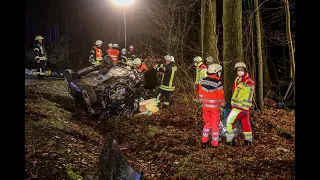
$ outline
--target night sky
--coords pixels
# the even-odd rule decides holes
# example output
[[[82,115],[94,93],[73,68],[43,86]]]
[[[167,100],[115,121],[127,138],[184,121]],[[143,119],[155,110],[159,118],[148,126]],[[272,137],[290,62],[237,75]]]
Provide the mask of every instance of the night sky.
[[[112,4],[111,0],[49,0],[45,1],[41,0],[26,0],[25,25],[25,36],[28,46],[33,44],[35,35],[41,35],[45,37],[45,41],[49,41],[49,28],[59,28],[60,34],[66,29],[68,21],[69,35],[72,39],[78,36],[87,36],[91,29],[94,28],[98,31],[108,31],[108,37],[101,37],[100,39],[104,38],[113,41],[118,40],[118,22],[119,24],[119,30],[121,42],[118,42],[121,44],[124,38],[123,9]],[[140,0],[135,0],[135,2],[126,9],[127,33],[127,44],[134,40],[134,34],[139,34],[139,31],[145,22],[139,4],[144,2]],[[81,28],[81,32],[77,31]]]

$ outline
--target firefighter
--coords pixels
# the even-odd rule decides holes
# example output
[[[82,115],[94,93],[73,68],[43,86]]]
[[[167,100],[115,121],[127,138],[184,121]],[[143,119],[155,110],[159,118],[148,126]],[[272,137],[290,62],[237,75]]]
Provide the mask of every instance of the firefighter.
[[[126,66],[127,61],[128,59],[128,54],[126,49],[124,47],[121,52],[119,62],[120,66]]]
[[[130,60],[134,60],[135,56],[136,58],[135,50],[133,45],[131,45],[129,46],[129,50],[128,54],[130,55],[127,57],[132,59]]]
[[[250,145],[253,139],[252,134],[252,130],[249,118],[250,110],[252,103],[253,96],[255,85],[254,81],[252,80],[247,71],[246,65],[242,62],[235,63],[234,69],[237,74],[232,90],[231,106],[231,110],[226,120],[226,128],[227,143],[230,145],[235,146],[234,135],[234,125],[237,120],[241,120],[242,129],[244,136],[244,145]]]
[[[134,66],[133,68],[133,61],[132,60],[128,60],[126,63],[126,64],[125,68],[129,70],[133,70]]]
[[[204,78],[200,81],[199,90],[199,98],[202,103],[203,114],[204,124],[202,138],[201,137],[202,145],[203,149],[208,146],[210,142],[209,143],[210,130],[211,132],[211,147],[218,147],[219,135],[220,109],[221,107],[225,107],[225,102],[223,86],[221,79],[220,80],[222,70],[222,66],[218,64],[212,63],[214,64],[209,65],[207,71],[208,76]]]
[[[196,98],[198,99],[194,99],[194,101],[198,101],[199,89],[199,85],[200,81],[202,78],[206,77],[207,66],[204,64],[202,58],[200,56],[196,56],[193,60],[195,69],[196,69],[196,76],[195,80],[194,84],[195,82],[196,94]]]
[[[118,44],[113,44],[111,49],[108,51],[108,55],[109,55],[111,56],[113,60],[115,65],[119,64],[118,63],[118,59],[119,60],[121,55],[120,54],[119,50],[118,49]]]
[[[92,48],[90,52],[89,61],[92,65],[96,65],[100,64],[103,60],[103,56],[102,54],[101,45],[104,43],[100,40],[97,40],[95,43],[95,44]]]
[[[36,36],[35,39],[37,41],[35,45],[34,46],[35,58],[37,65],[37,73],[39,78],[44,76],[45,72],[46,63],[47,59],[47,55],[45,49],[43,45],[43,39],[45,39],[41,36]]]
[[[140,58],[135,58],[133,61],[134,68],[136,69],[138,73],[143,73],[147,71],[148,70],[144,62],[143,64]]]
[[[108,52],[111,48],[112,50],[112,43],[108,43],[108,46],[106,50],[106,55],[108,55]]]
[[[170,97],[171,93],[175,90],[175,78],[177,71],[177,67],[174,62],[174,57],[169,55],[167,55],[163,58],[165,58],[165,63],[166,65],[161,64],[161,65],[156,64],[154,67],[157,71],[162,72],[164,73],[162,77],[161,84],[158,90],[158,94],[157,99],[158,103],[160,100],[159,106],[161,109],[161,105],[164,97],[163,108],[167,108],[169,106],[170,102]]]

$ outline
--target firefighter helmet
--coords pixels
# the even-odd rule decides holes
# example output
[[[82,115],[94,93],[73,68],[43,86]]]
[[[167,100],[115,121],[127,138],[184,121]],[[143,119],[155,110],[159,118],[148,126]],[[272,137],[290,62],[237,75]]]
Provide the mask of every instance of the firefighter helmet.
[[[113,44],[112,47],[114,48],[118,48],[118,44]]]
[[[202,58],[200,56],[196,56],[193,60],[195,62],[202,62]]]
[[[100,40],[97,40],[95,43],[95,45],[102,45],[104,43]]]
[[[219,73],[217,72],[222,71],[222,66],[218,64],[214,63],[212,65],[211,63],[208,67],[207,72],[211,74],[212,73]]]
[[[134,47],[135,46],[131,45],[130,44],[129,49],[134,49]]]
[[[136,65],[140,65],[142,63],[140,58],[136,58],[133,60],[133,64]]]
[[[244,62],[239,62],[235,64],[234,69],[235,71],[238,67],[242,67],[246,69],[246,66]]]
[[[35,40],[42,40],[45,39],[41,36],[37,36],[36,35]]]
[[[209,65],[214,63],[214,58],[211,56],[207,57],[206,60],[207,64],[209,64]]]
[[[174,62],[174,56],[170,56],[170,61],[173,62]]]
[[[108,43],[108,47],[112,47],[112,43]]]
[[[171,60],[171,59],[170,55],[167,55],[163,57],[165,58],[163,59],[167,60]]]
[[[125,54],[127,51],[124,47],[121,52],[123,53],[121,54]]]

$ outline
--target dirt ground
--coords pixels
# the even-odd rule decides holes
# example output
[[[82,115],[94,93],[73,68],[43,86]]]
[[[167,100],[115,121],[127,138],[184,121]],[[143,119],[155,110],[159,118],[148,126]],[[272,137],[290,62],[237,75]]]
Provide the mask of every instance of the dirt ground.
[[[253,127],[254,144],[250,146],[241,146],[234,147],[226,145],[224,141],[220,142],[218,148],[201,149],[200,142],[202,131],[203,121],[196,105],[185,94],[175,98],[175,103],[170,108],[162,110],[152,115],[136,115],[132,117],[122,117],[114,116],[107,120],[100,120],[91,116],[79,106],[75,105],[71,96],[69,95],[64,81],[33,81],[27,83],[25,89],[25,179],[92,179],[97,175],[99,155],[107,132],[112,132],[116,135],[122,151],[133,168],[144,173],[144,179],[229,179],[295,179],[295,111],[275,109],[271,101],[267,101],[268,106],[264,113],[251,112]],[[239,135],[237,139],[242,142],[243,137]]]

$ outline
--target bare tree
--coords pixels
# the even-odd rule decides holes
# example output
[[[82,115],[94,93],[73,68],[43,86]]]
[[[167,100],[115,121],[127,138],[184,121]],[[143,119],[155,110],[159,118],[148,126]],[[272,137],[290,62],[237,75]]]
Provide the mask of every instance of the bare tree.
[[[264,111],[264,107],[263,92],[263,69],[264,71],[263,65],[262,46],[261,34],[261,30],[260,25],[261,25],[260,14],[260,7],[257,5],[259,4],[258,0],[254,0],[255,13],[256,37],[257,52],[258,66],[258,83],[259,81],[258,90],[258,96],[257,96],[259,104],[259,109],[260,111]]]
[[[290,21],[290,17],[289,4],[288,0],[283,0],[284,4],[285,4],[286,20],[286,30],[288,41],[289,48],[290,64],[290,77],[294,79],[295,75],[295,66],[294,53],[294,49],[291,36]]]
[[[205,7],[205,17],[208,17],[206,18],[205,19],[205,37],[207,38],[204,38],[205,43],[204,43],[206,47],[204,49],[204,56],[210,56],[214,57],[215,63],[216,63],[220,64],[219,59],[219,51],[217,45],[218,41],[217,30],[217,23],[216,18],[217,20],[216,11],[216,0],[206,0]]]
[[[191,28],[195,26],[194,22],[195,18],[191,15],[194,10],[197,2],[193,0],[170,0],[168,1],[160,0],[157,1],[152,1],[152,4],[146,1],[146,4],[143,8],[144,12],[150,17],[151,22],[148,27],[145,31],[150,38],[154,39],[157,43],[157,47],[153,46],[153,48],[157,48],[156,52],[162,52],[162,54],[170,54],[175,56],[177,62],[184,58],[184,47],[192,49],[194,48],[186,43],[186,38],[190,33]]]
[[[242,0],[237,0],[229,1],[225,0],[223,3],[223,15],[222,19],[223,27],[223,54],[224,76],[224,81],[225,97],[227,102],[230,102],[232,93],[231,92],[234,76],[234,65],[236,62],[243,61],[243,56],[242,33]]]

